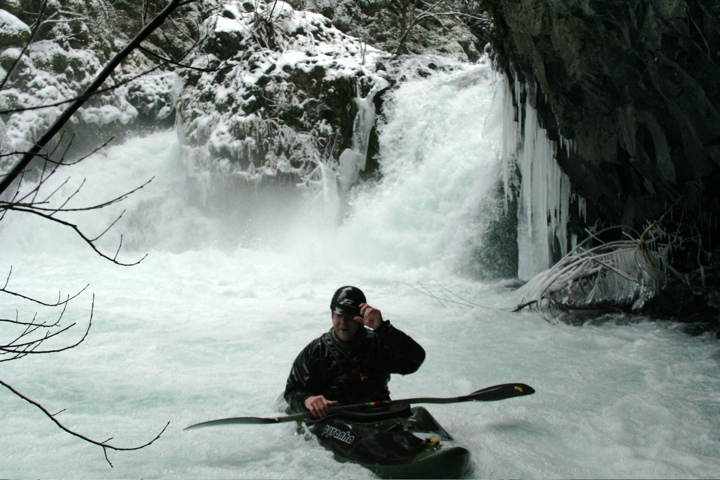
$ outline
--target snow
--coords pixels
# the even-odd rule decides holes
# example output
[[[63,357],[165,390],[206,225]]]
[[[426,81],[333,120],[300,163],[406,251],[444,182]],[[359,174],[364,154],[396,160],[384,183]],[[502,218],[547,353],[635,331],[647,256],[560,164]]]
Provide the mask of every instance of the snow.
[[[31,32],[29,27],[15,16],[5,10],[0,9],[0,38],[19,38],[25,33],[28,37]]]
[[[177,76],[164,72],[143,77],[104,96],[98,102],[85,105],[71,120],[71,124],[104,127],[110,136],[116,128],[132,128],[140,114],[162,119],[171,114],[174,106],[167,98],[174,97],[182,112],[180,137],[186,141],[188,161],[202,164],[223,158],[208,158],[195,147],[198,143],[204,151],[225,152],[231,157],[252,157],[260,143],[253,132],[266,131],[279,139],[281,148],[287,151],[307,152],[306,174],[314,168],[322,155],[310,144],[301,142],[307,132],[289,132],[282,128],[271,133],[271,126],[258,127],[258,123],[270,121],[252,110],[251,106],[261,100],[255,92],[255,85],[271,68],[275,77],[288,77],[286,72],[301,71],[311,75],[322,69],[324,82],[367,76],[374,85],[387,73],[376,68],[377,60],[387,58],[387,54],[339,31],[323,15],[295,10],[286,2],[255,2],[255,10],[247,13],[241,1],[229,1],[217,10],[218,14],[205,22],[205,30],[212,34],[229,34],[237,41],[238,57],[226,62],[237,65],[228,72],[226,82],[217,82],[214,74],[201,74],[196,87],[175,87]],[[37,41],[32,44],[6,87],[0,94],[0,108],[33,107],[75,98],[103,66],[94,52],[70,48],[51,41]],[[28,149],[65,107],[61,105],[11,115],[5,122],[4,151],[22,151]],[[264,164],[253,161],[245,175],[248,179],[265,174],[276,175],[279,169],[297,171],[298,159],[276,154],[270,145]],[[260,18],[271,21],[282,49],[260,49],[252,35],[257,33],[255,22]],[[218,58],[211,54],[202,54],[189,59],[196,68],[218,67]],[[308,101],[291,93],[285,100],[303,110]],[[332,128],[322,120],[312,127],[321,135],[332,135]],[[126,65],[123,75],[136,75],[143,64],[132,67]],[[2,51],[4,57],[17,57],[21,50],[15,48]],[[19,20],[9,14],[3,16],[7,25],[18,25]],[[210,101],[198,102],[204,91],[210,94]],[[6,168],[12,161],[12,156],[3,160],[0,168]],[[225,104],[227,109],[216,107]]]
[[[358,93],[357,102],[366,118],[357,134],[367,138],[374,118],[369,103],[377,92],[387,87],[386,72],[377,66],[379,61],[388,58],[388,54],[373,48],[333,27],[327,18],[315,13],[295,10],[285,2],[253,2],[254,10],[246,11],[247,2],[229,1],[204,23],[209,46],[189,60],[197,67],[226,67],[221,77],[215,72],[205,72],[188,81],[178,100],[178,111],[186,160],[198,172],[212,171],[218,184],[228,177],[254,183],[285,173],[295,175],[303,188],[312,190],[321,197],[333,196],[337,188],[333,184],[341,181],[345,192],[363,167],[367,150],[367,139],[355,138],[352,149],[332,157],[321,145],[334,143],[338,128],[325,119],[305,120],[306,110],[318,104],[320,95],[333,92],[333,82],[341,81],[354,86],[360,79],[375,88],[364,98]],[[289,126],[279,115],[283,110],[293,112],[290,119],[303,124]],[[201,100],[212,97],[213,103]],[[223,63],[217,60],[229,56]]]
[[[63,46],[58,42],[47,40],[39,40],[30,44],[4,88],[0,93],[0,109],[15,109],[44,106],[73,99],[80,95],[105,65],[100,52]],[[137,119],[139,112],[129,99],[142,99],[141,106],[149,110],[155,109],[154,116],[160,120],[171,114],[172,96],[178,78],[173,73],[163,72],[147,75],[88,101],[71,120],[70,126],[92,125],[109,127],[107,137],[115,133],[115,129],[126,127]],[[12,113],[5,122],[6,133],[2,147],[5,152],[27,150],[35,141],[54,121],[68,104],[63,104],[34,110]],[[140,61],[126,67],[126,72],[118,70],[104,86],[114,84],[124,75],[136,75],[147,66]],[[6,48],[1,54],[4,64],[16,60],[21,52],[20,48]],[[13,156],[0,160],[0,170],[6,168],[13,160]]]
[[[79,116],[84,122],[101,126],[116,122],[126,124],[132,120],[137,114],[137,110],[131,106],[126,110],[124,111],[117,107],[110,105],[105,105],[100,107],[91,107],[83,109],[79,112]]]

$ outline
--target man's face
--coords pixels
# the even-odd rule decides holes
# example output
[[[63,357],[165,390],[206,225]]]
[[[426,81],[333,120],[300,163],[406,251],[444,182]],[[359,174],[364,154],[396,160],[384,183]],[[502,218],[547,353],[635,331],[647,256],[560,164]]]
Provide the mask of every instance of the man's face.
[[[342,341],[346,342],[352,340],[361,326],[359,322],[355,321],[352,316],[333,313],[332,318],[333,328],[338,338]]]

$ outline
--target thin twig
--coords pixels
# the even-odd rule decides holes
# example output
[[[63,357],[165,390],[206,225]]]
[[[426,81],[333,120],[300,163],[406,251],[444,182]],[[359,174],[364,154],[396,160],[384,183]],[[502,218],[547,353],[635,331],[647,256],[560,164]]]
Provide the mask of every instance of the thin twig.
[[[109,444],[108,442],[112,437],[105,441],[96,441],[69,428],[64,425],[56,418],[56,414],[53,414],[38,402],[21,393],[6,382],[0,380],[0,384],[9,390],[14,394],[23,400],[33,405],[39,409],[54,423],[62,430],[88,443],[101,447],[103,451],[106,460],[111,467],[113,466],[107,455],[107,450],[120,451],[130,451],[139,450],[152,444],[159,439],[161,435],[165,432],[170,423],[169,421],[156,436],[150,441],[138,446],[130,447],[120,447]]]
[[[23,212],[33,214],[67,227],[68,227],[72,230],[94,251],[100,256],[120,266],[133,266],[142,262],[147,257],[147,253],[143,257],[136,261],[131,263],[125,263],[117,260],[117,254],[113,258],[104,253],[93,243],[108,231],[119,219],[122,215],[112,222],[110,226],[100,235],[93,239],[90,238],[83,233],[79,226],[70,222],[54,217],[54,213],[46,214],[40,209],[26,208],[14,206],[11,209],[15,211]],[[87,209],[79,209],[83,211]],[[74,211],[72,210],[64,210],[67,211]]]
[[[9,290],[7,288],[7,284],[2,288],[0,288],[0,292],[4,293],[20,298],[24,300],[28,300],[39,305],[47,307],[57,307],[68,303],[80,295],[88,288],[89,284],[84,287],[79,291],[73,295],[68,295],[66,299],[61,301],[53,302],[45,302],[23,294]]]

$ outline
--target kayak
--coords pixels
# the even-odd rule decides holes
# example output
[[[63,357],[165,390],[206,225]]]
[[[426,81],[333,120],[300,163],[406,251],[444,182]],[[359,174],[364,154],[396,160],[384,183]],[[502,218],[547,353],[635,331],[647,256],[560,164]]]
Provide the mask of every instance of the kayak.
[[[336,459],[342,462],[352,462],[367,468],[382,478],[458,478],[466,472],[470,463],[470,451],[455,443],[452,436],[439,424],[424,407],[411,407],[407,404],[396,405],[373,411],[343,411],[326,417],[307,421],[306,427],[317,439],[321,445],[333,452]]]
[[[535,390],[528,385],[520,383],[509,383],[488,387],[463,396],[442,398],[422,397],[382,402],[375,402],[330,407],[331,415],[321,419],[312,418],[309,411],[273,417],[232,417],[201,422],[188,426],[185,430],[211,426],[249,424],[274,424],[286,422],[300,422],[299,433],[314,436],[341,461],[358,463],[385,478],[450,478],[463,476],[470,464],[470,454],[467,449],[454,443],[452,436],[422,407],[409,407],[414,403],[431,403],[442,404],[475,401],[490,402],[534,394]]]

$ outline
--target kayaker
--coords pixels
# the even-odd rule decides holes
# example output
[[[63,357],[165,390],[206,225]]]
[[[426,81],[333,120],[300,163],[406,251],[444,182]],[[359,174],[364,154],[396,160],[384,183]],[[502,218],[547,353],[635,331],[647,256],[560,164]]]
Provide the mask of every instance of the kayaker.
[[[331,299],[332,328],[326,333],[309,343],[296,358],[287,381],[284,396],[291,410],[297,412],[310,411],[315,417],[326,417],[330,406],[337,404],[350,404],[390,400],[388,385],[391,373],[408,374],[415,372],[425,360],[425,350],[410,337],[383,319],[381,311],[367,304],[364,293],[355,286],[344,286],[337,290]]]

